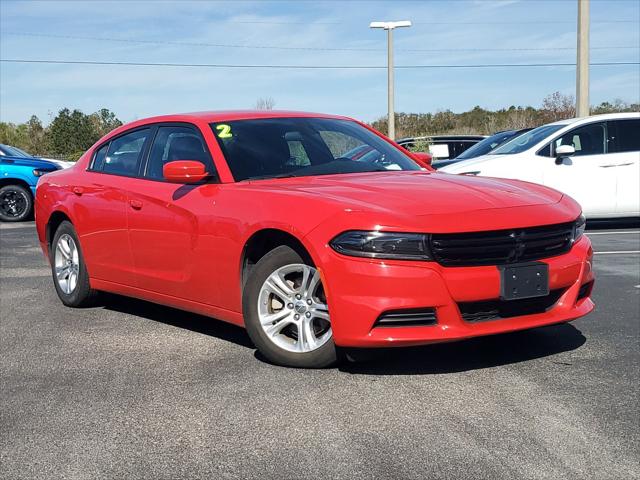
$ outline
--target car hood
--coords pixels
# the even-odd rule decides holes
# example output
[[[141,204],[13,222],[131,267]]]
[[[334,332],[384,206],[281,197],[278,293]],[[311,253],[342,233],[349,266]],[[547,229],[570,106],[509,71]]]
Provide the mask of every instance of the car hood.
[[[457,162],[453,164],[438,168],[439,171],[447,173],[463,173],[480,170],[481,164],[509,156],[513,155],[498,155],[486,154],[473,158]]]
[[[22,166],[27,167],[40,168],[48,170],[58,170],[60,167],[53,162],[34,157],[33,158],[15,157],[3,156],[5,157],[1,157],[1,161],[6,165]]]
[[[443,174],[438,172],[372,172],[361,174],[351,174],[304,177],[255,182],[263,188],[292,191],[305,194],[328,201],[332,201],[352,211],[381,211],[412,216],[419,215],[448,214],[500,208],[555,204],[562,198],[562,194],[554,190],[541,186],[513,180]]]

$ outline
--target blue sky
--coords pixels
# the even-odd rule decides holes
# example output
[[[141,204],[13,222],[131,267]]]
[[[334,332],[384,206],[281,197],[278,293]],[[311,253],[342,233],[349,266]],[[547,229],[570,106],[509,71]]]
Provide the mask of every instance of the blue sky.
[[[17,59],[186,63],[320,65],[386,65],[386,38],[384,32],[367,28],[371,20],[413,20],[413,27],[396,31],[396,65],[540,63],[574,63],[577,0],[332,1],[328,0],[224,1],[66,1],[0,0],[0,58]],[[253,107],[258,97],[273,97],[278,108],[343,114],[370,121],[386,114],[386,69],[357,70],[231,69],[143,66],[59,65],[0,63],[0,120],[20,123],[35,113],[45,122],[62,107],[77,108],[89,113],[106,106],[125,121],[163,113]],[[396,73],[396,110],[408,112],[463,111],[478,105],[489,109],[520,105],[539,105],[546,94],[557,91],[573,95],[575,86],[574,67],[534,68],[450,69],[398,69]],[[640,62],[640,3],[636,0],[591,0],[591,62]],[[591,104],[619,98],[632,103],[640,101],[640,65],[591,67]]]

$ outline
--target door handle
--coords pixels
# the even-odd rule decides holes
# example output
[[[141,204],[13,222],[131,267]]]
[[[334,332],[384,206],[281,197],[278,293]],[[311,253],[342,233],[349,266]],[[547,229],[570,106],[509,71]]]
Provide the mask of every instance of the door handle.
[[[73,193],[78,196],[82,195],[84,191],[82,187],[81,187],[76,186],[72,188]]]
[[[599,167],[604,168],[619,167],[628,166],[633,164],[633,162],[627,162],[629,163],[615,164],[610,164],[602,165]]]
[[[131,207],[136,210],[140,210],[141,209],[143,205],[142,201],[138,200],[130,200],[129,202]]]

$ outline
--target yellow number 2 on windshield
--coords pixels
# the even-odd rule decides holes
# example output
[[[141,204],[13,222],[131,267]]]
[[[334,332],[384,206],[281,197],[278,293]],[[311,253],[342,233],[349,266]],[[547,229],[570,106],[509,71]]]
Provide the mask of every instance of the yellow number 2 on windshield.
[[[233,136],[231,132],[231,126],[226,124],[221,124],[216,126],[216,130],[218,131],[218,137],[221,138],[230,138]]]

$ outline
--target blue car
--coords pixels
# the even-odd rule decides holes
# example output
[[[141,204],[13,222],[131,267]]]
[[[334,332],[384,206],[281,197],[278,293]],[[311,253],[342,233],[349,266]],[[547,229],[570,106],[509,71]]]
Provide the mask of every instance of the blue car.
[[[52,162],[33,157],[20,155],[20,151],[9,146],[0,144],[0,221],[13,222],[25,220],[30,217],[32,213],[37,182],[39,177],[46,174],[60,169],[61,167]]]

